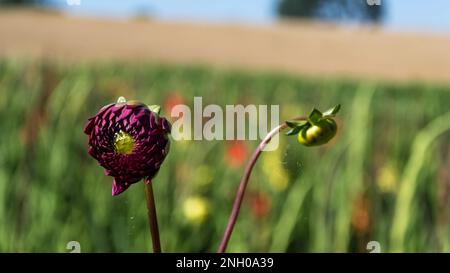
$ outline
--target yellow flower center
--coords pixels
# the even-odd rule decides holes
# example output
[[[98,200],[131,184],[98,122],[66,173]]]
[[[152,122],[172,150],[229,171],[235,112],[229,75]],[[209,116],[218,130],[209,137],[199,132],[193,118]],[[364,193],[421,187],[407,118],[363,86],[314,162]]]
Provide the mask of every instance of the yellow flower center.
[[[131,154],[133,151],[135,146],[135,142],[133,138],[133,137],[126,133],[121,130],[119,133],[116,133],[113,144],[114,144],[115,151],[120,154]]]

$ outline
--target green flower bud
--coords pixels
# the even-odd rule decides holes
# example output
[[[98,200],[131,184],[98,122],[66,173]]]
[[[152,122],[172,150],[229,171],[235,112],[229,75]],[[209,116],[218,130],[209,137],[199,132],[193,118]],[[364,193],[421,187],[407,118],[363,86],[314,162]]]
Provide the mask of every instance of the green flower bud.
[[[334,120],[330,118],[327,118],[322,120],[315,125],[308,127],[304,127],[298,134],[298,141],[302,144],[306,146],[316,146],[325,144],[335,136],[337,131],[337,126]]]
[[[337,131],[337,125],[333,118],[340,108],[340,105],[338,105],[333,108],[323,113],[316,109],[314,109],[306,120],[302,122],[293,122],[287,121],[286,124],[292,129],[285,134],[289,135],[293,135],[297,134],[297,138],[300,143],[306,146],[317,146],[325,144],[335,136]]]

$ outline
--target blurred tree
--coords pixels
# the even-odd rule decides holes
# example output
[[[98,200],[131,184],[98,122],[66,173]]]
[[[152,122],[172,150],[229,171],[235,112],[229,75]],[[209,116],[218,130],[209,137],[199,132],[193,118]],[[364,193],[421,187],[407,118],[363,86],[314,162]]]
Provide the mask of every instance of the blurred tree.
[[[283,17],[294,17],[315,18],[333,21],[367,21],[376,22],[381,21],[385,10],[384,5],[381,4],[381,0],[380,1],[368,0],[281,0],[278,9],[278,13]]]

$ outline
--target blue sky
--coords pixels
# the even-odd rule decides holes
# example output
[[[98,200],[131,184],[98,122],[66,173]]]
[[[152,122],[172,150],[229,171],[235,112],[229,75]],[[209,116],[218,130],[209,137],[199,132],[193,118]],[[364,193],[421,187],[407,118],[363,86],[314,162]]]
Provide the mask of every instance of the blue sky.
[[[450,33],[450,0],[392,0],[387,1],[389,14],[386,19],[386,25],[395,28],[416,30],[423,31],[433,31]]]
[[[119,18],[125,18],[141,14],[149,14],[155,18],[163,20],[188,21],[199,21],[203,22],[264,24],[276,21],[276,12],[277,0],[126,0],[79,0],[82,4],[78,6],[68,5],[66,1],[78,1],[76,0],[49,0],[53,5],[70,14]],[[383,5],[387,6],[388,13],[383,24],[388,28],[399,30],[404,30],[428,32],[443,32],[450,33],[450,0],[381,0]]]

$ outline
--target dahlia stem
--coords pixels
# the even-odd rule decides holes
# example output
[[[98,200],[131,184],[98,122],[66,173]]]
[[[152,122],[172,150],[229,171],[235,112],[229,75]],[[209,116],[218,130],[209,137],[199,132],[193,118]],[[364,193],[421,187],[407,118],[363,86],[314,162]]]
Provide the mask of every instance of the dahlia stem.
[[[146,199],[148,215],[150,230],[151,235],[152,239],[153,253],[161,253],[160,237],[159,232],[157,218],[155,202],[151,181],[146,178],[145,183],[144,183]]]
[[[258,146],[247,164],[240,182],[239,188],[238,188],[234,202],[231,214],[228,220],[227,226],[218,250],[218,253],[224,253],[226,249],[239,213],[245,192],[251,173],[256,162],[264,148],[268,144],[272,138],[285,128],[287,128],[287,124],[284,122],[271,130],[267,135],[261,142]],[[291,120],[306,120],[306,117],[298,117]]]

